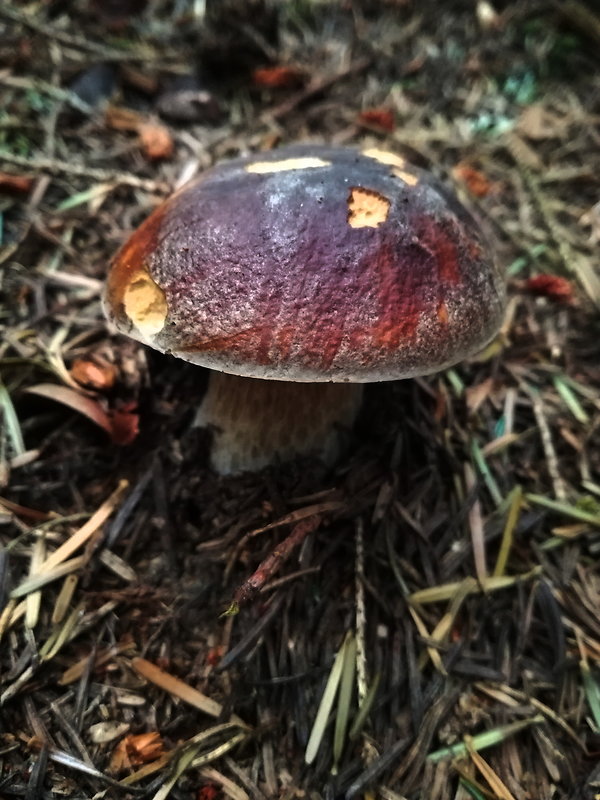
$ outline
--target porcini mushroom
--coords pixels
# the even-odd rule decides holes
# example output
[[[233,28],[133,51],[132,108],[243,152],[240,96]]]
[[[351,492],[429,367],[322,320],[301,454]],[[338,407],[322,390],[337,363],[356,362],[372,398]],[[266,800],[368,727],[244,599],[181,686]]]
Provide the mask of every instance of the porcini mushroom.
[[[105,312],[122,332],[154,348],[213,370],[198,416],[199,423],[214,429],[212,464],[221,473],[258,468],[277,460],[313,452],[332,462],[339,445],[338,429],[352,425],[360,405],[362,384],[433,373],[450,366],[481,349],[497,331],[503,315],[504,285],[477,224],[459,202],[431,175],[390,152],[330,146],[293,146],[219,164],[174,194],[157,208],[118,252],[111,265],[104,298]]]

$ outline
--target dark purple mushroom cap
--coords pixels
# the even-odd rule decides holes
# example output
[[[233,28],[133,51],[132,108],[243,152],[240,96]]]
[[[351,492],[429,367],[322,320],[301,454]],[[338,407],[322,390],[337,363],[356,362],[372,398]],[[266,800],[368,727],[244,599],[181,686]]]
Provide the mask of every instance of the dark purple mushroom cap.
[[[449,366],[482,348],[500,327],[504,306],[504,285],[476,222],[433,176],[389,152],[329,146],[293,146],[217,165],[170,197],[137,230],[112,261],[105,294],[106,313],[123,332],[157,349],[204,366],[244,376],[297,381],[380,381],[431,373]]]

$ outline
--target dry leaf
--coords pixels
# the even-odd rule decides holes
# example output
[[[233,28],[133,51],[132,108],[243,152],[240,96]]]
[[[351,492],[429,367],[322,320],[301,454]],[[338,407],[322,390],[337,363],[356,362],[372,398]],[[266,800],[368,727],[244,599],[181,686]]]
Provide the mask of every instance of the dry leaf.
[[[130,443],[136,437],[138,430],[137,424],[139,419],[138,415],[132,414],[129,409],[107,413],[96,400],[81,394],[73,389],[53,384],[39,384],[25,390],[29,393],[58,402],[70,408],[87,417],[105,430],[110,436],[113,443],[123,445]]]
[[[114,385],[117,374],[117,370],[115,366],[106,362],[100,364],[87,359],[76,359],[73,363],[70,370],[70,374],[78,383],[85,387],[101,391],[111,389]]]
[[[149,732],[135,735],[131,734],[122,739],[113,752],[110,762],[109,770],[112,774],[156,760],[167,753],[162,739],[158,732]]]
[[[123,446],[130,444],[136,438],[139,433],[139,414],[133,412],[134,405],[130,405],[123,408],[111,411],[108,414],[111,426],[111,438],[114,443]]]
[[[141,147],[145,156],[151,160],[157,160],[171,157],[174,150],[174,143],[170,131],[164,126],[158,123],[152,122],[139,124],[138,131]]]
[[[470,193],[476,197],[484,197],[498,188],[498,184],[489,180],[484,173],[465,162],[461,162],[453,168],[452,173],[455,180],[465,184]]]
[[[539,296],[545,296],[557,302],[568,304],[573,302],[574,296],[572,283],[567,279],[559,276],[548,274],[542,274],[529,278],[526,282],[526,287],[532,293]]]
[[[173,140],[170,132],[165,126],[155,121],[150,121],[138,112],[127,108],[116,106],[110,106],[107,110],[105,116],[105,123],[109,129],[134,132],[138,134],[141,148],[145,156],[152,160],[167,158],[172,155],[174,148]]]
[[[539,141],[564,136],[567,130],[569,122],[568,118],[561,118],[544,108],[543,104],[535,103],[525,108],[520,115],[517,124],[517,131],[529,139]]]
[[[393,132],[396,124],[394,115],[391,110],[382,108],[374,108],[361,111],[358,115],[358,121],[363,124],[376,127],[387,132]]]
[[[0,507],[13,514],[18,517],[31,520],[35,522],[41,522],[46,521],[52,518],[53,513],[43,512],[20,505],[4,497],[0,497]]]
[[[21,176],[3,172],[0,172],[0,192],[12,194],[24,194],[29,192],[33,186],[34,180],[33,178],[25,176]]]
[[[493,378],[489,378],[480,383],[466,389],[466,401],[468,409],[471,413],[475,413],[489,396],[493,387]]]

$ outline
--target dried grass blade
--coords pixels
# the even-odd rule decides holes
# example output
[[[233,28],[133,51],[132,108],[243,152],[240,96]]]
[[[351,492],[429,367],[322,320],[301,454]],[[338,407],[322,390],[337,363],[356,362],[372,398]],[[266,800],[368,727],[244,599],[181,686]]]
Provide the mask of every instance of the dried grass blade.
[[[309,765],[313,762],[317,754],[325,731],[331,710],[335,699],[341,678],[343,667],[346,644],[346,639],[336,654],[336,655],[322,696],[306,749],[305,756],[305,763]]]
[[[39,614],[41,603],[41,591],[37,591],[29,593],[26,598],[26,605],[25,624],[27,628],[31,629],[35,628],[39,618]],[[32,550],[29,573],[30,577],[36,574],[45,557],[45,540],[43,536],[35,540]]]
[[[477,589],[477,584],[474,578],[468,577],[458,584],[457,591],[451,599],[448,609],[434,629],[430,638],[437,643],[442,643],[448,635],[465,598],[471,593],[473,589]]]
[[[413,606],[409,605],[408,609],[420,635],[426,641],[431,639],[429,631],[417,611]],[[440,654],[436,648],[432,646],[427,647],[427,652],[433,664],[440,674],[446,675],[446,671],[443,664]],[[421,659],[423,659],[422,664],[426,663],[426,656],[424,652]],[[455,586],[459,586],[461,584],[455,584]]]
[[[215,769],[210,767],[206,767],[199,771],[201,775],[211,781],[220,785],[223,792],[233,800],[250,800],[250,796],[239,786],[231,780]]]
[[[75,607],[62,626],[57,629],[49,638],[45,643],[40,650],[40,654],[42,661],[48,661],[55,657],[62,647],[71,637],[82,614],[84,605],[82,601],[77,607]]]
[[[88,665],[90,655],[88,654],[64,671],[57,683],[61,686],[66,686],[81,678]],[[101,666],[107,663],[116,656],[132,648],[132,641],[126,641],[105,650],[96,653],[93,665],[95,667]]]
[[[124,581],[129,582],[137,581],[138,577],[135,571],[121,558],[116,554],[107,548],[103,548],[98,555],[98,560],[105,566]]]
[[[170,761],[175,751],[171,751],[156,760],[144,765],[134,772],[124,778],[119,782],[124,786],[131,786],[139,782],[149,776],[163,769]]]
[[[19,619],[25,615],[26,607],[26,602],[24,600],[17,604],[15,600],[11,599],[6,605],[0,616],[0,641],[7,629],[16,623]]]
[[[174,766],[173,773],[154,795],[152,800],[166,800],[171,791],[181,776],[190,768],[195,755],[200,748],[200,744],[190,748],[181,754]]]
[[[73,597],[74,592],[79,580],[77,575],[70,573],[64,580],[55,602],[51,618],[51,622],[56,625],[61,623]]]
[[[466,741],[470,757],[476,767],[482,775],[494,793],[494,796],[500,800],[515,800],[514,796],[509,790],[504,783],[493,769],[478,752],[470,747],[470,736]]]
[[[488,592],[495,591],[511,587],[520,582],[529,580],[542,573],[542,569],[539,565],[527,572],[513,576],[493,576],[485,579],[484,586],[474,585],[468,594],[473,594],[482,591]],[[415,592],[409,596],[410,601],[416,604],[427,604],[450,600],[462,582],[451,582],[453,583],[444,584]]]
[[[83,526],[49,556],[41,566],[39,572],[44,573],[52,569],[63,561],[88,541],[91,537],[110,516],[118,505],[129,484],[127,480],[119,480],[118,487]]]
[[[512,444],[518,441],[523,437],[523,433],[506,433],[501,435],[487,443],[481,450],[482,456],[487,457],[493,455],[506,449]]]
[[[468,516],[475,570],[478,581],[483,587],[487,577],[487,569],[483,521],[481,509],[481,505],[476,495],[474,501],[469,509]],[[469,495],[475,490],[476,486],[475,476],[470,464],[465,463],[464,467],[466,488]]]
[[[78,556],[55,566],[50,570],[43,573],[38,573],[26,579],[9,594],[12,600],[26,595],[39,589],[45,585],[81,568],[85,565],[87,559],[83,556]]]
[[[513,541],[513,537],[520,513],[523,494],[521,486],[516,486],[509,495],[510,505],[508,514],[504,529],[496,563],[493,572],[493,576],[497,577],[503,575],[505,571]]]
[[[218,717],[222,714],[223,708],[217,701],[213,700],[176,677],[164,671],[145,659],[138,657],[132,660],[131,664],[135,671],[142,677],[192,706],[213,717]]]
[[[245,740],[248,735],[246,732],[239,732],[230,739],[214,748],[210,751],[201,755],[194,757],[191,764],[191,767],[198,768],[218,759],[231,750],[238,744]]]

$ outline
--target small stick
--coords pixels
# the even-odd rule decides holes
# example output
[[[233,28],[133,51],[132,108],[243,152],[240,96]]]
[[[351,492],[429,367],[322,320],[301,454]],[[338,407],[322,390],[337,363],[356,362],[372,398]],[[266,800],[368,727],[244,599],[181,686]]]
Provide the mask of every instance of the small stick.
[[[366,638],[366,612],[364,586],[364,527],[362,518],[358,518],[356,523],[355,536],[356,557],[355,564],[355,578],[356,656],[356,669],[358,705],[362,705],[367,693]]]
[[[277,545],[257,569],[236,591],[231,605],[225,614],[229,615],[237,613],[240,607],[254,599],[264,585],[274,576],[296,548],[303,542],[307,535],[316,530],[321,522],[321,518],[316,515],[296,524],[287,538]]]
[[[555,450],[551,432],[545,414],[542,400],[539,392],[532,387],[525,387],[531,399],[534,413],[538,427],[546,461],[546,465],[552,482],[554,493],[556,499],[563,502],[567,500],[567,493],[564,481],[560,473],[558,457]]]
[[[332,75],[322,78],[315,79],[307,86],[272,110],[265,112],[265,117],[279,120],[286,116],[300,105],[317,95],[332,87],[335,83],[353,75],[357,75],[366,70],[371,65],[372,60],[368,58],[364,58],[356,61],[350,67]]]
[[[42,157],[30,158],[11,153],[3,149],[0,152],[0,161],[23,167],[38,172],[62,173],[91,179],[103,183],[124,184],[153,193],[167,194],[170,188],[164,183],[138,177],[129,173],[88,167],[59,160]]]

